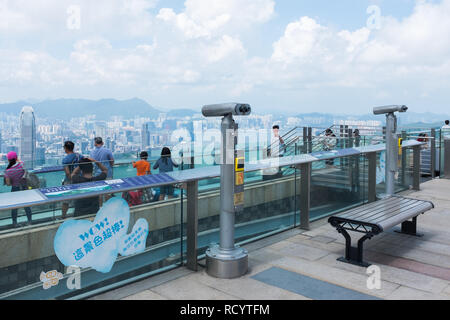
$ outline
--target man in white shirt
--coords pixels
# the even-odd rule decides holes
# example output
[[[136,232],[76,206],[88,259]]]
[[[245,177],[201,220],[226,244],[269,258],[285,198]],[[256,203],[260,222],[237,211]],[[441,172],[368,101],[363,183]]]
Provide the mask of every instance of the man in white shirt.
[[[448,120],[446,120],[445,123],[445,125],[441,128],[442,134],[443,137],[446,138],[450,138],[450,121]]]

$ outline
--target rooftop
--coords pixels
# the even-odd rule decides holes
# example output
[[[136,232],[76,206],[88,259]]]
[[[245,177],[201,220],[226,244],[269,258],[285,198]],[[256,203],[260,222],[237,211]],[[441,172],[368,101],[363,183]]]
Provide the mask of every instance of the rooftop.
[[[240,300],[337,299],[383,299],[394,300],[417,299],[450,299],[450,200],[447,193],[450,188],[450,180],[436,179],[421,184],[421,192],[406,191],[401,194],[414,198],[434,201],[435,209],[427,212],[418,218],[418,230],[424,237],[413,237],[390,231],[381,234],[366,242],[365,259],[381,269],[381,289],[368,289],[367,284],[368,278],[367,269],[336,261],[344,252],[344,238],[323,219],[312,223],[309,231],[293,229],[244,246],[249,252],[249,272],[244,276],[236,279],[228,280],[210,277],[200,265],[198,273],[183,267],[89,298],[94,300],[111,299],[129,299],[138,300],[175,299]]]

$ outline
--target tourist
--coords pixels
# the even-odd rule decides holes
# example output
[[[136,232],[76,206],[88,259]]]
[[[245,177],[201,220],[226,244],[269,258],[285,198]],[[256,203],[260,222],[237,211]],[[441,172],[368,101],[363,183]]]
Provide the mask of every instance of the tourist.
[[[112,152],[108,148],[104,147],[104,143],[101,137],[96,137],[94,140],[94,144],[95,148],[90,152],[90,158],[96,161],[97,165],[95,171],[95,175],[100,175],[101,171],[100,166],[99,168],[98,163],[102,163],[107,169],[107,175],[105,180],[113,180],[113,172],[114,158]],[[105,196],[105,201],[109,200],[112,195]],[[100,197],[100,207],[103,202],[103,197]]]
[[[81,160],[82,156],[74,151],[75,144],[71,141],[66,141],[63,146],[65,151],[66,155],[62,161],[62,163],[64,166],[65,177],[63,180],[62,185],[68,185],[72,184],[71,175],[73,171],[77,166],[77,163]],[[62,202],[62,219],[65,219],[69,208],[69,202]]]
[[[7,159],[9,163],[6,170],[4,174],[4,182],[6,186],[11,186],[11,192],[14,192],[26,190],[25,182],[23,177],[26,172],[25,167],[23,162],[19,161],[16,152],[11,151],[7,155]],[[18,209],[13,209],[11,213],[12,213],[12,220],[14,228],[18,226],[17,221]],[[27,217],[29,226],[32,222],[32,213],[30,208],[26,206],[25,210]]]
[[[148,161],[148,154],[145,150],[140,153],[140,160],[136,162],[132,162],[133,168],[136,168],[137,172],[137,176],[141,176],[150,175],[151,173],[151,167],[149,162]],[[139,196],[144,198],[144,202],[151,202],[153,197],[152,189],[148,188],[141,191],[137,191],[129,192],[129,197],[130,195],[131,199],[135,196]]]
[[[283,138],[280,136],[279,131],[280,129],[279,125],[274,125],[272,129],[273,129],[273,134],[271,140],[271,144],[268,151],[268,155],[273,158],[276,157],[283,157],[285,150],[285,144]]]
[[[179,165],[171,159],[171,152],[169,148],[165,147],[164,147],[161,152],[161,156],[156,162],[153,167],[155,170],[159,168],[159,172],[161,173],[172,172],[174,167],[178,167]],[[171,186],[164,186],[160,188],[160,192],[159,201],[164,200],[165,197],[167,194],[168,198],[173,198],[174,194],[174,189],[173,185],[169,185]]]
[[[97,164],[101,162],[108,170],[106,180],[110,180],[113,179],[113,172],[114,158],[112,152],[108,148],[104,147],[104,143],[101,137],[96,137],[94,140],[94,144],[95,148],[91,151],[90,156],[91,159],[95,160]],[[96,167],[95,174],[98,175],[102,172],[98,164]]]
[[[73,171],[71,175],[71,180],[73,184],[77,184],[82,183],[105,180],[107,176],[108,168],[100,162],[96,161],[90,158],[82,158],[79,162],[77,167]],[[98,212],[100,205],[97,197],[89,197],[91,198],[86,198],[75,200],[75,210],[74,215],[75,217],[85,215],[94,214]],[[100,174],[96,175],[93,174],[94,170],[94,162],[101,170]]]
[[[450,138],[450,122],[449,120],[445,120],[445,124],[446,125],[442,126],[441,130],[442,132],[442,136],[445,138]]]
[[[150,164],[147,159],[148,159],[148,153],[145,151],[144,151],[140,153],[140,160],[136,162],[132,162],[133,168],[136,168],[137,172],[137,176],[142,176],[146,175],[151,174],[151,171]]]
[[[326,151],[331,151],[335,149],[337,143],[336,136],[333,131],[329,128],[327,129],[326,129],[324,137],[322,141],[323,145],[323,150]],[[334,164],[334,159],[328,159],[324,161],[327,166],[333,166]]]

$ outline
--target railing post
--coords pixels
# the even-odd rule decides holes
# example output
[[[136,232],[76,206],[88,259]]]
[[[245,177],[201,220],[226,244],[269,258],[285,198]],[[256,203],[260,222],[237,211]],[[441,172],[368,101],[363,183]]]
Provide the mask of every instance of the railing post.
[[[450,139],[446,138],[444,138],[444,178],[449,179],[450,179]]]
[[[307,129],[308,131],[308,135],[307,133],[308,139],[308,153],[312,153],[313,152],[312,147],[313,147],[312,144],[312,129],[313,128],[309,127]]]
[[[187,248],[187,268],[196,272],[198,268],[197,259],[197,244],[198,222],[198,181],[192,181],[187,183]]]
[[[308,146],[307,142],[308,136],[308,131],[307,127],[303,127],[303,143],[302,152],[303,154],[307,154],[308,152]]]
[[[419,191],[420,189],[420,153],[421,147],[420,145],[418,146],[414,146],[413,149],[413,190],[415,190]]]
[[[310,217],[310,204],[311,182],[311,173],[312,163],[304,163],[300,165],[300,228],[306,230],[310,229],[309,223]]]
[[[434,178],[435,178],[436,168],[436,131],[433,127],[433,129],[431,129],[430,149],[431,155],[431,169],[430,167],[431,173],[431,177]]]
[[[370,203],[376,201],[376,168],[377,156],[376,152],[371,152],[366,155],[368,160],[368,202]]]
[[[405,186],[406,182],[406,152],[403,152],[403,149],[401,149],[401,182],[402,186]],[[403,141],[405,141],[407,137],[407,135],[406,131],[402,131],[401,133],[401,137]]]

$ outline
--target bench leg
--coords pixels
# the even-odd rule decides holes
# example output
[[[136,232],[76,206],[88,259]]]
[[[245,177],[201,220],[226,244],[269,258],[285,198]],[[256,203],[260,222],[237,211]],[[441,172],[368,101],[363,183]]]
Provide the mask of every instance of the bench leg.
[[[411,220],[413,221],[404,221],[401,225],[401,230],[396,232],[405,234],[413,236],[421,237],[424,235],[422,234],[418,234],[417,231],[417,217],[415,217]]]
[[[370,266],[370,263],[364,262],[363,259],[363,245],[364,241],[372,238],[374,236],[372,234],[368,233],[358,240],[358,247],[356,248],[351,246],[351,238],[348,232],[344,228],[338,227],[337,231],[343,235],[346,241],[345,256],[337,259],[339,261],[352,264],[363,267],[367,267]]]

